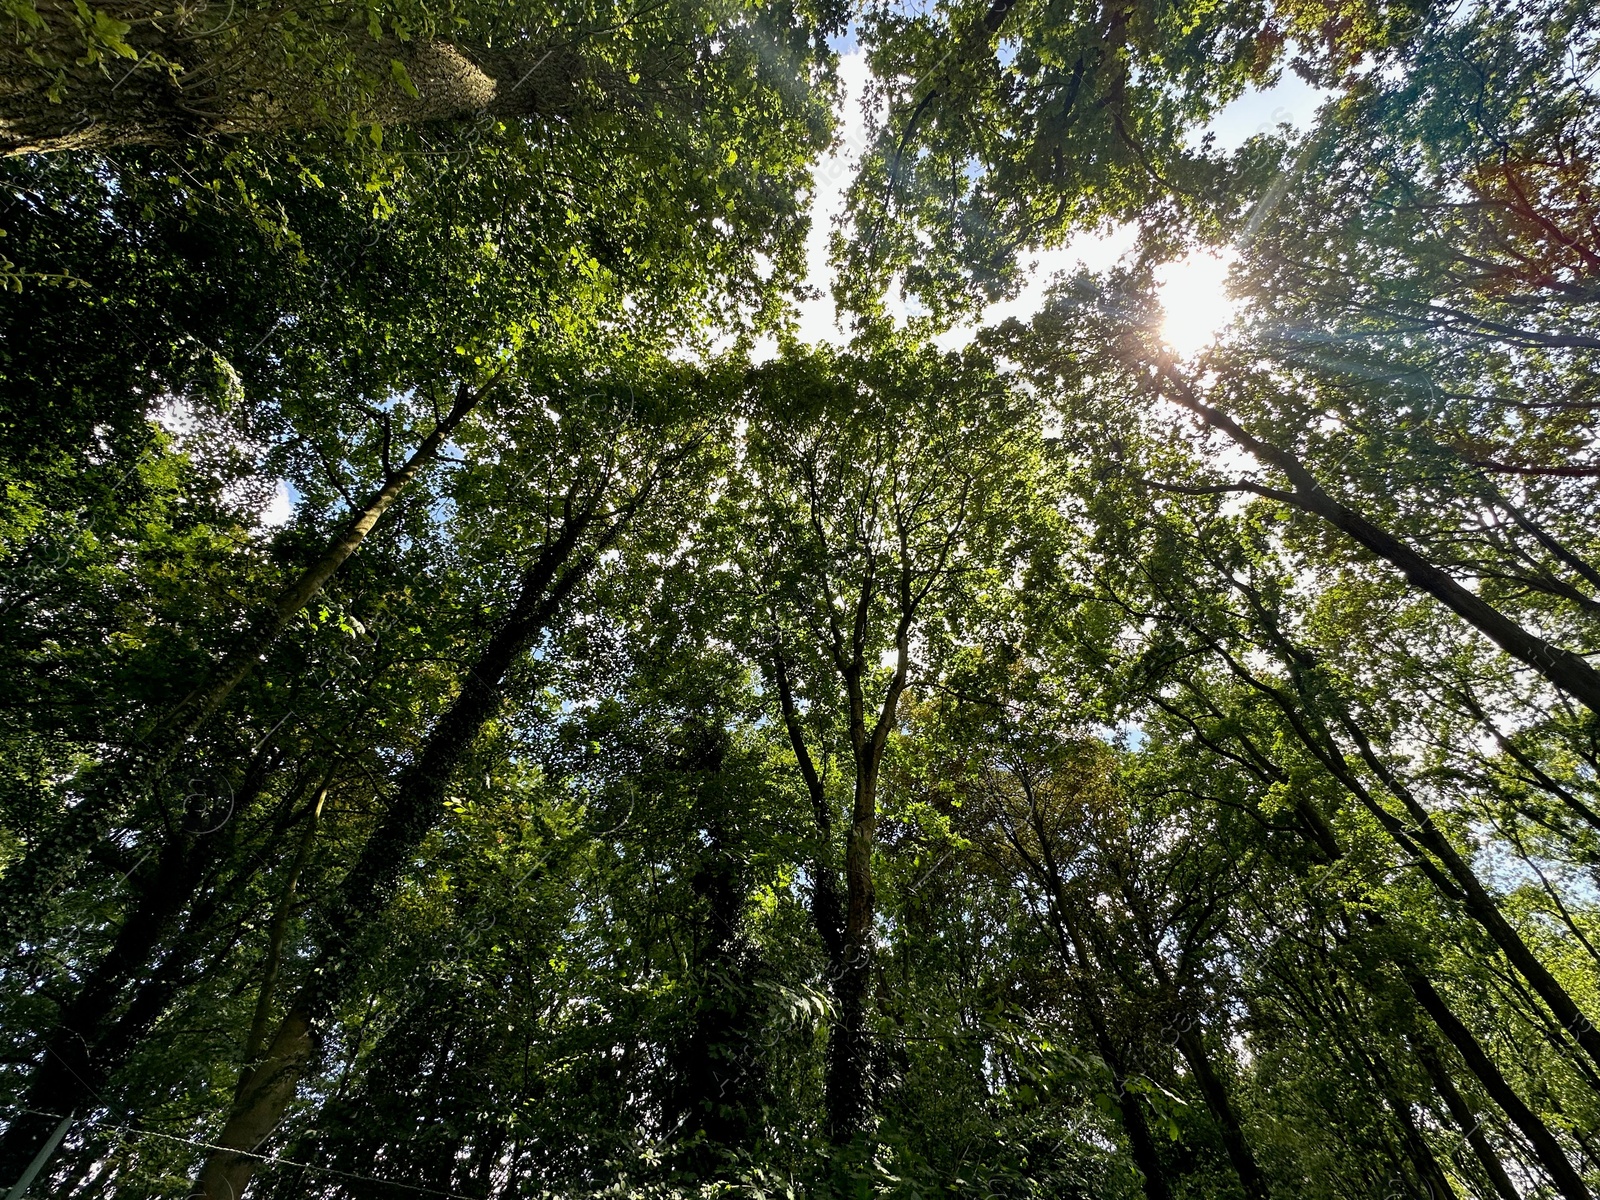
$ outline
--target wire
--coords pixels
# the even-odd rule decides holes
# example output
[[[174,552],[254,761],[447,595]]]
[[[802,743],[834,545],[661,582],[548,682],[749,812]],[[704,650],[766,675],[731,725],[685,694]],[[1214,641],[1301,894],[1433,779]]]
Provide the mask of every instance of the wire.
[[[199,1149],[232,1153],[266,1164],[299,1168],[347,1180],[377,1184],[414,1193],[447,1198],[451,1200],[483,1200],[483,1197],[429,1188],[424,1186],[353,1173],[273,1156],[242,1151],[237,1148],[161,1132],[114,1124],[107,1121],[86,1117],[80,1122],[104,1129],[139,1136],[161,1139],[186,1145]],[[65,1114],[53,1113],[11,1105],[5,1105],[20,1114],[41,1116],[57,1120],[65,1120]]]

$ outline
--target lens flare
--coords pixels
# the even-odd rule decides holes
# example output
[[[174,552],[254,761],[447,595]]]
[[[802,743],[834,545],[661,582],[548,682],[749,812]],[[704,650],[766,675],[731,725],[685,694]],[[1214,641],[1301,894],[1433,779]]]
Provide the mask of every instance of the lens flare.
[[[1237,256],[1231,249],[1220,252],[1197,252],[1157,267],[1155,274],[1158,299],[1164,314],[1161,332],[1166,345],[1179,357],[1190,358],[1210,345],[1223,327],[1232,320],[1238,305],[1227,289],[1227,275]]]

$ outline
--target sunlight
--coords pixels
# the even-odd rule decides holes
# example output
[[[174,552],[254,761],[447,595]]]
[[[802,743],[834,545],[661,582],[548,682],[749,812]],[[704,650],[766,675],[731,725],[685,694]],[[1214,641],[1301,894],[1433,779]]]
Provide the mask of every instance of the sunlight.
[[[1227,275],[1238,254],[1229,248],[1221,253],[1198,252],[1158,267],[1155,273],[1158,298],[1163,310],[1162,338],[1179,357],[1189,357],[1206,348],[1234,315],[1237,304],[1227,289]]]

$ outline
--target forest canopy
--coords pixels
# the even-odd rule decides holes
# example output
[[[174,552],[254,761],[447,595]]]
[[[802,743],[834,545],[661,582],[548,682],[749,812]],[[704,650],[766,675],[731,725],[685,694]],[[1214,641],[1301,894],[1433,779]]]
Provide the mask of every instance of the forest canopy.
[[[833,0],[332,0],[0,0],[0,1189],[35,1197],[897,1200],[1591,1200],[1600,1181],[1600,16],[1579,0],[946,0],[849,4]],[[1229,113],[1264,110],[1287,89],[1316,97],[1315,112],[1224,137]]]

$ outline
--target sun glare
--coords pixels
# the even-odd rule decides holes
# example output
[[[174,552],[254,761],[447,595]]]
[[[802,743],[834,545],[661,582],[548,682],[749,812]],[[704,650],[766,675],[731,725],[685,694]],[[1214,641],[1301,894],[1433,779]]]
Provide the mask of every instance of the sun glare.
[[[1180,357],[1189,357],[1206,348],[1234,315],[1236,302],[1227,289],[1227,275],[1237,255],[1231,249],[1219,253],[1201,252],[1164,264],[1156,269],[1157,296],[1163,310],[1162,337],[1170,349]]]

